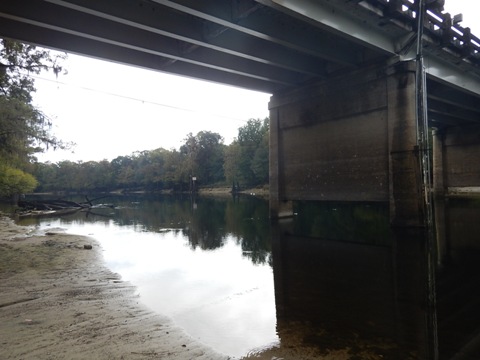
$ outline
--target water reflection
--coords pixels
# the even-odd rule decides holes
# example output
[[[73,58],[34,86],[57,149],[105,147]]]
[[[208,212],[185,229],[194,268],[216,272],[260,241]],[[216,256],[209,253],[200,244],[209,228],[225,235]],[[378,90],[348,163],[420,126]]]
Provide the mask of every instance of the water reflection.
[[[425,316],[424,312],[425,282],[426,275],[422,239],[417,232],[390,234],[384,205],[362,204],[353,205],[324,203],[317,205],[317,211],[312,210],[313,204],[307,204],[298,208],[298,218],[288,223],[280,224],[273,239],[273,255],[277,317],[277,329],[280,339],[280,348],[268,350],[269,355],[295,357],[301,348],[310,358],[343,359],[426,359]],[[339,227],[332,226],[332,222],[343,225]]]
[[[438,250],[439,248],[437,279],[437,299],[438,339],[440,359],[480,359],[480,210],[480,200],[451,199],[446,202],[437,201],[436,212],[437,219],[446,219],[442,222],[437,222],[438,234]]]
[[[277,315],[277,330],[280,340],[279,346],[254,355],[266,359],[275,357],[294,359],[480,359],[480,264],[479,260],[480,208],[478,201],[451,200],[446,204],[439,201],[435,210],[438,221],[433,246],[429,242],[424,229],[390,229],[387,223],[386,209],[382,205],[366,204],[311,203],[298,205],[296,218],[281,222],[272,229],[273,261]]]
[[[73,232],[93,233],[102,243],[109,266],[138,287],[143,302],[153,309],[172,318],[194,337],[231,356],[261,359],[480,359],[480,354],[480,215],[480,201],[453,199],[435,202],[436,233],[432,243],[421,228],[394,229],[389,226],[387,204],[298,203],[293,218],[272,225],[268,218],[268,203],[258,199],[241,198],[241,200],[204,198],[140,197],[117,199],[118,209],[105,209],[103,213],[80,214],[54,222],[41,220],[43,225],[68,227]]]
[[[230,356],[239,357],[256,348],[277,343],[273,272],[271,265],[271,250],[269,236],[268,204],[264,200],[243,198],[239,199],[225,199],[158,196],[160,197],[137,196],[112,198],[116,208],[100,208],[67,216],[57,220],[49,219],[24,219],[21,223],[46,227],[63,227],[72,233],[92,235],[101,241],[107,266],[137,287],[142,302],[155,311],[168,316],[195,338]]]
[[[235,239],[231,237],[223,238],[223,246],[209,251],[193,250],[183,236],[170,232],[159,235],[151,233],[143,234],[136,239],[133,247],[129,238],[123,240],[102,236],[102,244],[105,250],[105,258],[110,267],[137,286],[142,302],[155,311],[169,316],[192,336],[229,355],[241,356],[251,348],[276,341],[274,300],[271,268],[267,265],[252,266],[252,262],[242,254]]]

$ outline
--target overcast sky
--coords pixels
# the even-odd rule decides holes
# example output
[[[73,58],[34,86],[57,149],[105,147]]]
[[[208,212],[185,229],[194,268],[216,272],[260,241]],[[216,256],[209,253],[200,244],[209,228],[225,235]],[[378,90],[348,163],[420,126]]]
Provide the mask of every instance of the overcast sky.
[[[271,95],[152,71],[70,54],[64,64],[69,74],[56,77],[44,75],[36,80],[37,92],[34,97],[36,105],[54,121],[53,133],[60,139],[77,143],[73,151],[49,151],[38,156],[39,160],[55,162],[63,160],[81,161],[112,159],[120,155],[129,155],[135,151],[150,150],[162,147],[166,149],[179,148],[188,133],[196,134],[203,130],[216,132],[223,136],[226,144],[230,144],[240,128],[251,118],[264,118],[268,116],[268,102]],[[480,32],[478,17],[480,13],[480,0],[446,0],[446,11],[452,14],[463,13],[464,19],[462,26],[472,28],[472,32],[478,36]]]

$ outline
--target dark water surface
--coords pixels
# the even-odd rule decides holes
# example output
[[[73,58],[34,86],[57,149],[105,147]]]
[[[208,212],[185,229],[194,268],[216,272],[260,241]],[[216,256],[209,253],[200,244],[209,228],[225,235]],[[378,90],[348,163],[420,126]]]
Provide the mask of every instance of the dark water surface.
[[[104,200],[117,206],[78,213],[61,218],[21,219],[20,224],[52,228],[61,227],[72,233],[91,235],[101,242],[107,266],[137,287],[142,302],[155,311],[170,317],[189,334],[217,350],[233,357],[256,356],[266,359],[480,359],[480,200],[450,199],[445,203],[437,202],[435,212],[437,220],[435,237],[428,238],[423,229],[391,229],[388,220],[388,206],[384,204],[297,203],[294,218],[272,224],[268,218],[268,202],[254,198],[186,198],[137,196],[133,197],[112,197]]]

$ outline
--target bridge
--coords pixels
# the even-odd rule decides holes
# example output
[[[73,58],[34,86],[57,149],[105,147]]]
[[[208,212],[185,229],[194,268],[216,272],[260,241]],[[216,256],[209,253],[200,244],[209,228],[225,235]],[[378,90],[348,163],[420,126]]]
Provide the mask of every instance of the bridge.
[[[415,226],[425,223],[424,196],[429,189],[421,179],[432,178],[435,192],[441,196],[450,189],[480,185],[480,39],[461,26],[459,17],[441,13],[442,1],[434,0],[133,0],[1,0],[0,5],[0,36],[51,48],[160,71],[271,93],[270,110],[270,206],[272,216],[290,215],[294,201],[389,201],[392,225]],[[433,175],[425,171],[424,156],[431,151],[420,143],[419,130],[419,61],[417,43],[419,13],[423,16],[421,58],[426,75],[425,112],[429,127],[433,129]],[[426,6],[426,11],[418,11],[419,6]]]

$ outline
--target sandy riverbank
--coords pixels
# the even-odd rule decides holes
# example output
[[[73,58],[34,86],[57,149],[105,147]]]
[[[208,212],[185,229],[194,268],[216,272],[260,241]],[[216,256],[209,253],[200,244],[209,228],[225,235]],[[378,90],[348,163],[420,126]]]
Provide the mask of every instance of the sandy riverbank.
[[[32,229],[16,226],[11,220],[0,215],[0,359],[211,359],[227,359],[228,357],[218,354],[190,337],[168,319],[150,311],[140,304],[135,293],[135,288],[107,269],[104,264],[99,244],[94,239],[51,231],[46,234],[35,234]],[[92,250],[85,249],[83,245],[92,245]]]
[[[203,187],[198,190],[200,195],[215,195],[232,196],[231,192],[231,188],[225,187]],[[264,198],[268,198],[269,194],[269,186],[258,186],[260,187],[246,189],[239,192],[238,194],[255,196]]]

